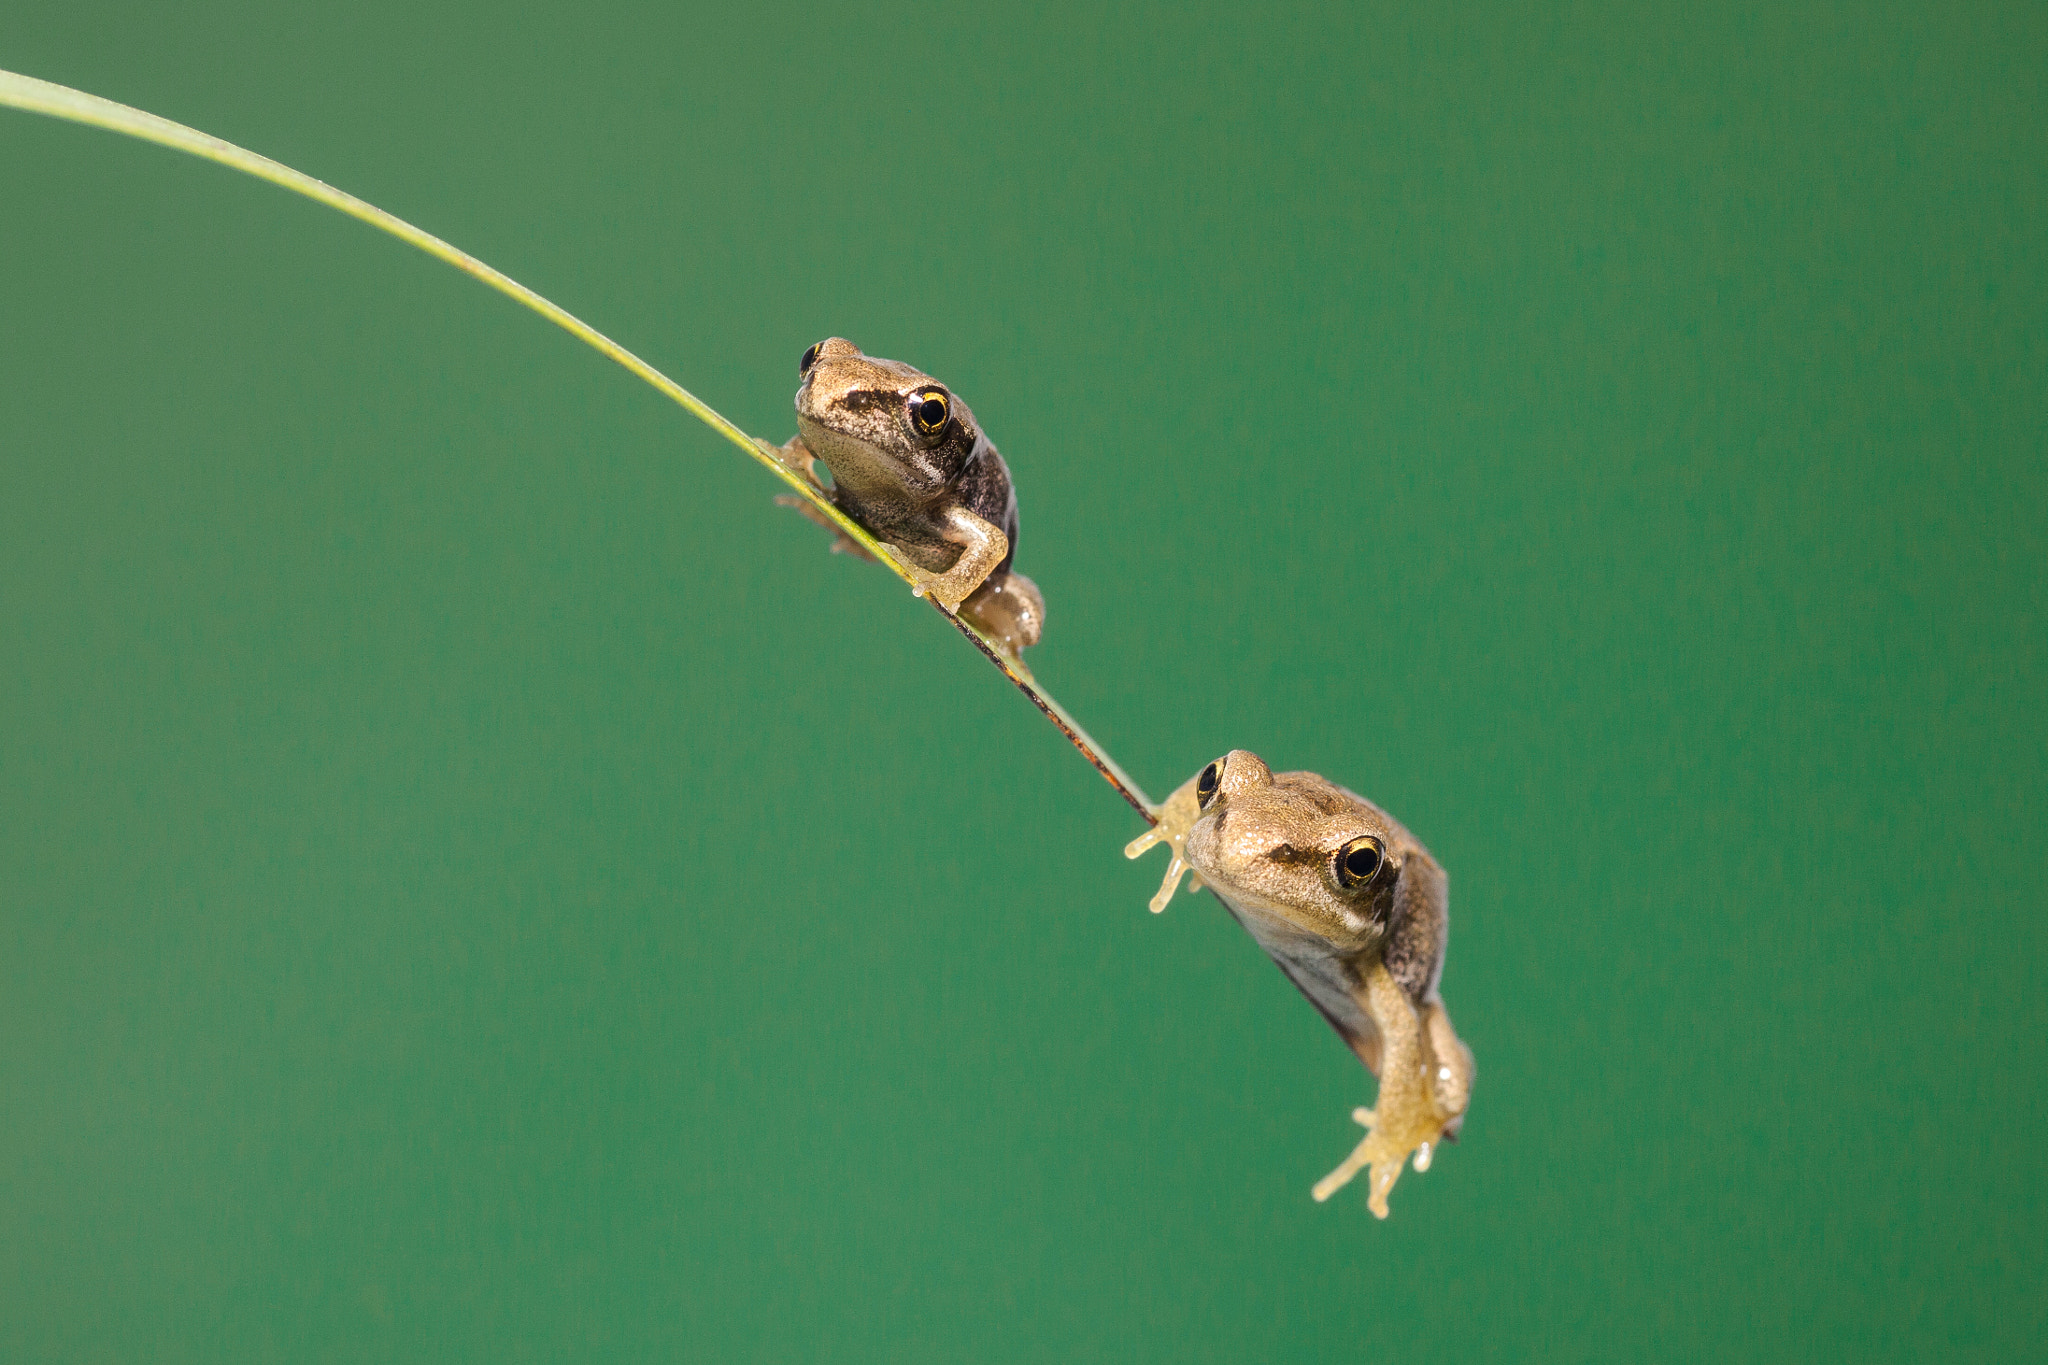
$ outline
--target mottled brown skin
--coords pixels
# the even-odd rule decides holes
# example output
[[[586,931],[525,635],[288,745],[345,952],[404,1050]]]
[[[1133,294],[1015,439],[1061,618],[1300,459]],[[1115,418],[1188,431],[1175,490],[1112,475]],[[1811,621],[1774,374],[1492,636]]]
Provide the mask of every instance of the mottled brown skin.
[[[848,340],[831,337],[806,351],[799,369],[803,380],[795,399],[799,434],[783,448],[784,457],[809,473],[812,458],[825,464],[833,476],[830,497],[847,515],[900,552],[927,591],[950,611],[959,611],[1014,658],[1043,634],[1044,603],[1034,584],[1012,568],[1018,532],[1017,503],[1006,464],[965,403],[938,381],[902,362],[866,356]]]
[[[1384,1218],[1386,1194],[1411,1151],[1422,1170],[1439,1140],[1455,1140],[1470,1100],[1472,1057],[1454,1031],[1438,990],[1448,936],[1447,881],[1444,871],[1408,830],[1373,803],[1311,772],[1273,774],[1256,755],[1240,750],[1225,755],[1181,787],[1159,810],[1160,827],[1131,844],[1132,857],[1159,841],[1171,844],[1177,856],[1154,908],[1163,908],[1184,865],[1212,890],[1382,1083],[1376,1111],[1357,1111],[1370,1130],[1350,1160],[1316,1189],[1324,1199],[1362,1167],[1372,1167],[1370,1206]]]

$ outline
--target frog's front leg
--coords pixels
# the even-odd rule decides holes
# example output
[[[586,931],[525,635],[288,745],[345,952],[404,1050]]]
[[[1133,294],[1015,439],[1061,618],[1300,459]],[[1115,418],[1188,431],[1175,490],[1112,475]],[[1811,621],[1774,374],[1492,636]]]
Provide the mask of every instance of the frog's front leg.
[[[934,574],[913,564],[907,564],[916,580],[918,594],[931,596],[950,613],[957,612],[962,602],[977,590],[1009,553],[1008,538],[1000,528],[963,506],[955,504],[936,518],[941,539],[962,546],[960,557],[943,573]]]
[[[875,556],[847,534],[809,500],[797,494],[780,494],[774,498],[777,505],[788,507],[832,533],[835,539],[829,549],[834,553],[844,553],[875,563]],[[779,447],[759,438],[754,438],[755,444],[763,451],[800,474],[808,483],[822,491],[824,486],[815,473],[816,459],[798,434]]]
[[[758,437],[751,438],[756,446],[764,453],[781,463],[795,470],[808,482],[822,489],[823,484],[816,476],[814,467],[817,460],[799,434],[793,436],[781,446],[777,446],[766,440]]]
[[[1378,1218],[1388,1217],[1387,1196],[1412,1152],[1418,1171],[1427,1168],[1436,1143],[1463,1111],[1462,1099],[1469,1094],[1470,1055],[1450,1029],[1448,1017],[1436,1001],[1419,1010],[1378,959],[1365,968],[1358,999],[1379,1030],[1381,1042],[1378,1095],[1373,1109],[1355,1109],[1353,1117],[1369,1131],[1351,1155],[1313,1188],[1313,1198],[1324,1202],[1362,1170],[1370,1166],[1369,1207]],[[1453,1053],[1439,1061],[1438,1048]],[[1459,1101],[1455,1111],[1446,1103],[1449,1099]]]
[[[877,562],[874,555],[852,538],[807,499],[795,494],[776,495],[775,502],[779,505],[791,508],[809,520],[833,533],[834,540],[829,549],[834,553],[845,553],[870,562]]]

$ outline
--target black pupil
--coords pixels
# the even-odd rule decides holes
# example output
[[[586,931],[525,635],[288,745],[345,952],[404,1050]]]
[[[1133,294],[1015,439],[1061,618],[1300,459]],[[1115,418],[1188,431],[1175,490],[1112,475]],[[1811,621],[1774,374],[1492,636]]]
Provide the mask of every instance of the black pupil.
[[[1361,881],[1369,879],[1379,868],[1381,856],[1377,849],[1366,845],[1352,851],[1346,858],[1346,867],[1353,877]]]
[[[937,427],[945,420],[946,407],[943,401],[935,397],[924,399],[919,408],[919,418],[926,427]]]
[[[1206,797],[1214,793],[1218,785],[1218,777],[1216,765],[1212,763],[1204,769],[1198,780],[1197,788],[1198,796]]]
[[[818,354],[818,345],[814,344],[806,350],[800,360],[800,376],[807,372],[815,362]]]

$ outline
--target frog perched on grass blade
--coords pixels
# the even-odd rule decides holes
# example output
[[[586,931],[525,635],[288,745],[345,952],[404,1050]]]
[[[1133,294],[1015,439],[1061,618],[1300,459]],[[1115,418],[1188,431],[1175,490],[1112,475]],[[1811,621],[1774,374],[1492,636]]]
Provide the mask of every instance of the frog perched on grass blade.
[[[833,475],[829,496],[848,516],[894,548],[919,580],[919,590],[973,624],[1013,659],[1042,636],[1045,604],[1035,584],[1012,568],[1018,532],[1017,505],[1007,466],[964,402],[941,383],[905,363],[866,356],[850,340],[830,338],[806,349],[800,362],[801,384],[795,399],[799,433],[779,450],[783,459],[815,479],[812,460],[823,462]],[[781,499],[806,511],[801,498]]]
[[[1152,910],[1164,910],[1185,870],[1194,874],[1191,890],[1207,885],[1381,1082],[1375,1106],[1352,1115],[1369,1131],[1351,1155],[1313,1189],[1321,1202],[1369,1166],[1369,1207],[1381,1219],[1388,1215],[1387,1196],[1411,1152],[1416,1170],[1425,1170],[1438,1143],[1456,1138],[1468,1106],[1474,1073],[1473,1057],[1454,1030],[1438,991],[1447,940],[1447,877],[1420,842],[1376,805],[1311,772],[1273,774],[1257,755],[1234,749],[1182,785],[1158,811],[1158,825],[1125,849],[1133,859],[1157,843],[1168,843],[1173,856]]]

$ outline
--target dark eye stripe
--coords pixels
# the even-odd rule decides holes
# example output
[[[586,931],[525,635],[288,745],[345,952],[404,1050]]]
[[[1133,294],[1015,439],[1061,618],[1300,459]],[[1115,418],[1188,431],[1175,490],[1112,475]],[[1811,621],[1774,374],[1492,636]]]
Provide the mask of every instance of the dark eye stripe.
[[[840,397],[836,405],[848,411],[863,412],[878,410],[894,410],[902,400],[901,395],[893,390],[851,390]]]

